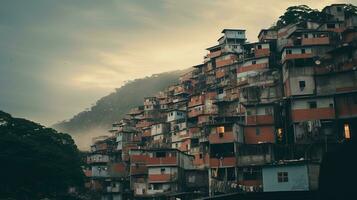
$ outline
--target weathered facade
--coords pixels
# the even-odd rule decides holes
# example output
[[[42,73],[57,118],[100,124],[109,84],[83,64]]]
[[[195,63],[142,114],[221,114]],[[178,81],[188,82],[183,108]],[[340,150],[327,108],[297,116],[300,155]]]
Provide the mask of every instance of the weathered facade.
[[[208,53],[201,64],[192,67],[192,71],[182,75],[178,84],[169,87],[155,96],[145,98],[142,106],[134,109],[118,123],[113,124],[112,137],[102,139],[94,142],[87,162],[91,167],[87,171],[90,188],[109,194],[118,199],[126,197],[138,199],[151,198],[168,199],[176,197],[187,199],[228,193],[296,191],[312,191],[317,189],[318,169],[324,152],[353,138],[357,128],[357,19],[354,15],[344,15],[343,5],[337,4],[326,7],[323,11],[330,15],[330,20],[322,22],[303,22],[289,25],[278,30],[272,29],[264,29],[259,33],[257,42],[247,44],[244,29],[226,29],[222,31],[223,36],[218,39],[218,44],[208,48]]]

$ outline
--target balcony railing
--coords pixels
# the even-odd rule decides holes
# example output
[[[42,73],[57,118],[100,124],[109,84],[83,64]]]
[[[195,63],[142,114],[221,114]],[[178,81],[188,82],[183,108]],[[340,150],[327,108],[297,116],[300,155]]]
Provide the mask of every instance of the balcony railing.
[[[147,160],[147,165],[177,165],[177,157],[159,157],[161,158],[153,157],[149,157]]]

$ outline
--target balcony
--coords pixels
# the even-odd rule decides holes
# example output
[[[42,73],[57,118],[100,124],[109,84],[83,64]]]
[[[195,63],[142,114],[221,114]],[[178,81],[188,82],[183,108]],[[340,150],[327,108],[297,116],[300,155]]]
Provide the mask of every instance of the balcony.
[[[340,72],[348,71],[357,70],[357,60],[350,60],[348,61],[343,63],[333,64],[325,66],[316,66],[314,67],[315,75],[321,75],[332,74]]]
[[[237,161],[235,157],[225,157],[221,159],[217,158],[210,158],[210,166],[211,168],[226,167],[232,167],[236,166]]]
[[[147,167],[144,165],[140,165],[132,164],[135,166],[131,166],[130,169],[130,175],[138,175],[147,174],[148,172]]]
[[[268,164],[272,162],[272,158],[271,155],[267,154],[259,154],[257,155],[246,155],[238,156],[238,160],[237,165],[240,166],[257,165],[261,165]]]
[[[255,49],[254,54],[254,55],[256,58],[261,57],[265,57],[270,55],[270,49],[268,48],[264,48],[266,49]]]
[[[203,105],[204,104],[204,100],[203,96],[198,96],[200,97],[191,97],[190,101],[188,103],[188,107],[194,107],[199,105]]]
[[[130,155],[131,164],[132,163],[146,163],[146,161],[148,157],[147,155]]]
[[[220,56],[222,53],[222,51],[220,50],[212,52],[210,52],[207,56],[207,57],[212,58],[214,58]]]
[[[265,125],[261,126],[250,126],[244,127],[244,142],[247,144],[252,144],[271,143],[275,143],[275,129],[273,125]]]
[[[268,68],[269,66],[269,64],[267,63],[260,63],[258,64],[254,64],[240,67],[238,70],[238,73],[241,73],[251,71],[255,71]]]
[[[171,174],[149,174],[148,178],[148,182],[151,183],[159,183],[170,182],[177,181],[177,174],[175,173]]]
[[[92,155],[88,157],[87,158],[87,163],[90,164],[101,163],[105,163],[109,162],[109,156],[105,155]]]
[[[233,64],[235,61],[235,56],[231,55],[229,56],[228,57],[228,58],[222,60],[218,60],[217,58],[216,62],[216,68],[217,68]]]
[[[315,108],[311,109],[297,109],[292,111],[292,121],[297,122],[305,121],[310,120],[330,119],[334,119],[335,117],[335,113],[333,108]]]
[[[159,165],[177,165],[177,157],[159,157],[161,158],[154,157],[151,157],[147,158],[147,163],[148,167],[150,164],[150,166]]]
[[[232,133],[234,132],[225,132],[223,133],[214,133],[209,135],[208,139],[211,144],[217,144],[226,143],[230,143],[235,142],[236,138],[234,134]]]
[[[142,128],[151,126],[153,123],[154,122],[143,121],[141,121],[137,123],[136,126],[138,128]]]
[[[189,110],[188,115],[189,118],[197,117],[198,116],[204,114],[204,111],[202,107],[201,110],[191,109]]]
[[[329,37],[319,37],[315,38],[302,38],[301,43],[301,45],[325,45],[330,44],[330,42]]]
[[[274,124],[274,119],[273,115],[256,115],[252,116],[247,116],[246,120],[246,124],[248,125],[252,125],[267,124]]]
[[[282,58],[282,63],[283,63],[288,60],[298,59],[302,59],[311,58],[313,57],[313,54],[311,53],[305,53],[303,54],[287,54],[283,57]]]

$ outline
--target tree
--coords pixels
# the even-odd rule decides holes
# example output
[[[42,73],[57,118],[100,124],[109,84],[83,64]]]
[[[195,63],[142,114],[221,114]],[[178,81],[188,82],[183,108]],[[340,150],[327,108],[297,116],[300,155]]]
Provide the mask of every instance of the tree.
[[[345,16],[347,17],[355,15],[357,15],[357,7],[351,4],[348,4],[344,6]]]
[[[79,187],[83,186],[83,180],[84,176],[81,167],[81,161],[79,152],[72,138],[67,134],[59,133],[54,130],[24,119],[14,118],[8,114],[0,111],[0,166],[2,174],[0,185],[0,198],[31,199],[40,199],[46,197],[55,197],[66,194],[70,186]]]
[[[316,9],[312,9],[306,5],[300,5],[298,6],[292,6],[287,8],[285,13],[281,16],[280,16],[278,22],[277,20],[275,29],[276,28],[278,29],[288,25],[291,24],[307,21],[317,21],[319,22],[327,20],[329,18],[329,14],[321,12]]]

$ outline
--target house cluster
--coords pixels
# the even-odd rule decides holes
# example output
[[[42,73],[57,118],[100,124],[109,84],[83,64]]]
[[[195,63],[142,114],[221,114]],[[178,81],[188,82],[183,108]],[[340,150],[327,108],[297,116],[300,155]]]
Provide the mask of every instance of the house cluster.
[[[351,140],[357,130],[357,16],[345,14],[345,4],[334,4],[325,8],[321,11],[329,14],[330,19],[324,22],[308,21],[292,24],[280,29],[264,29],[260,31],[257,42],[247,43],[245,30],[237,29],[224,29],[217,45],[207,48],[208,52],[201,64],[194,66],[191,71],[181,76],[178,84],[169,87],[155,96],[145,98],[142,106],[132,109],[123,119],[112,125],[111,136],[94,138],[91,150],[87,157],[88,166],[84,169],[87,176],[87,187],[101,194],[102,199],[190,199],[227,193],[248,192],[310,191],[317,190],[320,163],[325,152]]]

